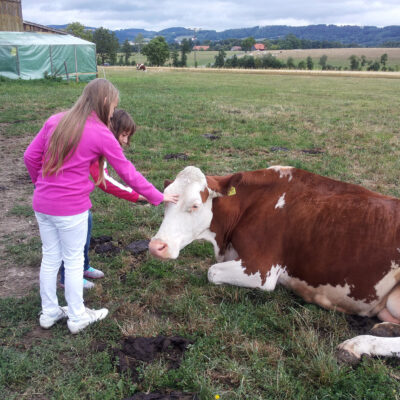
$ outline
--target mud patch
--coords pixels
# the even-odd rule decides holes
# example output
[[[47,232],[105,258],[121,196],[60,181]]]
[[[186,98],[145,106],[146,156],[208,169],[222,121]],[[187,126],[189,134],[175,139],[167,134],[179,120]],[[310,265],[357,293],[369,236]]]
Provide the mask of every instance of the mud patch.
[[[127,372],[129,371],[134,381],[138,381],[138,368],[142,362],[149,363],[153,361],[162,359],[166,361],[168,369],[178,369],[182,358],[189,345],[194,342],[180,336],[167,337],[163,336],[153,337],[134,337],[130,336],[125,338],[121,341],[120,348],[114,348],[113,353],[114,359],[118,359],[117,366],[118,372]]]

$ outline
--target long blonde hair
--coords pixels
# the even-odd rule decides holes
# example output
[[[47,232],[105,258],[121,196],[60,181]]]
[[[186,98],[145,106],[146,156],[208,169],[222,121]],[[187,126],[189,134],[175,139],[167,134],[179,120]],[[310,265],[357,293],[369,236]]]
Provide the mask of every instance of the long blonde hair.
[[[57,174],[60,170],[65,161],[73,155],[80,141],[86,121],[90,113],[94,111],[102,122],[108,127],[110,123],[109,118],[111,104],[117,100],[119,96],[119,92],[108,80],[99,78],[90,82],[84,89],[82,94],[71,109],[67,111],[60,121],[51,137],[44,159],[43,176]],[[104,157],[100,157],[99,164],[99,178],[96,184],[104,182]]]

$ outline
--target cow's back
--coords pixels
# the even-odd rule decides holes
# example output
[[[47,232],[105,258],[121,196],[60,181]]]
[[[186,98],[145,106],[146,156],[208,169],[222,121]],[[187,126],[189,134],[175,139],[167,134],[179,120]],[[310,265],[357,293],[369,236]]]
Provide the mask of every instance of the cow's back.
[[[216,232],[217,240],[222,249],[227,247],[229,241],[238,253],[248,274],[260,272],[264,280],[271,266],[279,265],[286,269],[280,281],[310,301],[319,303],[329,308],[336,295],[340,302],[335,306],[349,312],[370,314],[382,302],[384,297],[400,279],[399,263],[400,259],[400,200],[375,193],[356,185],[340,182],[301,170],[293,168],[289,173],[282,174],[279,170],[263,170],[244,173],[240,183],[235,187],[236,195],[215,199],[213,208],[215,220],[211,227]],[[228,225],[236,226],[231,232],[226,233]],[[322,298],[329,292],[328,300]],[[225,227],[219,232],[220,224]]]

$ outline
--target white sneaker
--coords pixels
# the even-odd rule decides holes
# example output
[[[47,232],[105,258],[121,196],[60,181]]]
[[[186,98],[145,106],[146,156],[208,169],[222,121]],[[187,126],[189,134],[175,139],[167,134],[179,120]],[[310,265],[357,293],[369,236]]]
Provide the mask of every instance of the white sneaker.
[[[86,307],[86,311],[83,315],[79,321],[73,321],[70,319],[68,319],[67,324],[69,329],[72,334],[76,334],[85,328],[90,324],[103,319],[108,315],[108,309],[104,308],[97,310],[92,310]]]
[[[44,329],[48,329],[54,325],[57,322],[62,319],[67,317],[67,307],[59,307],[59,311],[58,312],[55,316],[51,316],[46,314],[41,313],[39,320],[39,322],[40,326]]]

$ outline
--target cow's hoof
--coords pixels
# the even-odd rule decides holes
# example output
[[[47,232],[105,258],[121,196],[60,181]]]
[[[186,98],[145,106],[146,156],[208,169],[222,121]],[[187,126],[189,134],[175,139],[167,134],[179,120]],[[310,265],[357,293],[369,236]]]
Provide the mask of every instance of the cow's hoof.
[[[336,351],[336,357],[339,362],[345,364],[352,365],[356,365],[361,361],[361,357],[360,357],[344,348],[339,347]]]
[[[385,337],[399,337],[400,335],[400,324],[398,324],[387,322],[382,322],[384,323],[379,323],[374,325],[370,331],[370,334],[374,336]]]

